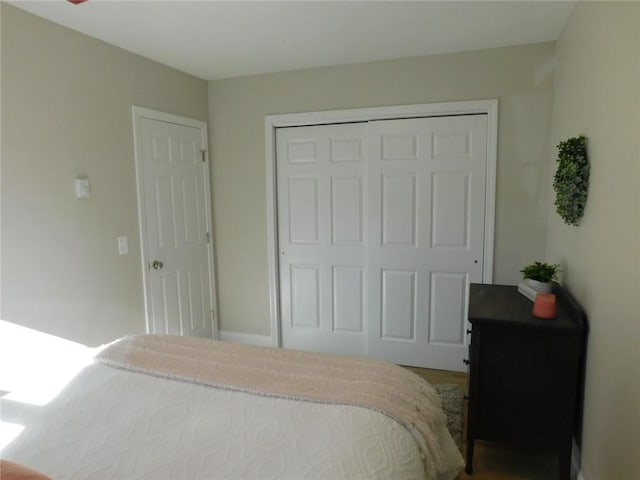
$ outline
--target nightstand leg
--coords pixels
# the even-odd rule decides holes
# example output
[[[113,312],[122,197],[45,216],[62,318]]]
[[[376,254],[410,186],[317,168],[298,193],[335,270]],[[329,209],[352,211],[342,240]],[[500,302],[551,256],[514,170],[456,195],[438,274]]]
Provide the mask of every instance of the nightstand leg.
[[[474,439],[472,438],[467,440],[467,449],[466,460],[465,473],[469,474],[469,475],[473,474],[473,465],[474,443]]]
[[[571,460],[572,446],[570,442],[568,446],[560,449],[558,457],[558,480],[570,480],[571,476]]]

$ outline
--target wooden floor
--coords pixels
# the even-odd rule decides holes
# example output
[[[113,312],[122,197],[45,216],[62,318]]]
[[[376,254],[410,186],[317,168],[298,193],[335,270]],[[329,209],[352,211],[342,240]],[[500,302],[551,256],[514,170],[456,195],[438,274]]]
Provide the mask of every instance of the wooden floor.
[[[556,459],[551,455],[530,453],[511,449],[503,446],[479,441],[475,441],[474,463],[474,475],[468,475],[463,472],[458,476],[458,480],[548,480],[556,477]],[[468,374],[444,371],[406,367],[432,384],[443,383],[453,383],[461,385],[466,395],[468,394]],[[463,430],[463,437],[466,442],[466,400]]]

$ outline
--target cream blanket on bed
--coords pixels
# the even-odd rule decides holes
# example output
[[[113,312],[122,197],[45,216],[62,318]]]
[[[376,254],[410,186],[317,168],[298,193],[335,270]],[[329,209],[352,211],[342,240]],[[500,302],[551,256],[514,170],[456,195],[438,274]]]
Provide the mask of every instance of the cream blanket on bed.
[[[461,468],[462,458],[445,428],[445,418],[438,395],[429,384],[408,370],[389,364],[369,359],[322,354],[283,349],[234,344],[188,337],[153,335],[140,335],[125,338],[109,345],[96,356],[96,361],[111,366],[162,377],[247,393],[322,403],[349,405],[371,409],[389,416],[407,428],[414,436],[424,457],[426,478],[450,477],[454,470]]]

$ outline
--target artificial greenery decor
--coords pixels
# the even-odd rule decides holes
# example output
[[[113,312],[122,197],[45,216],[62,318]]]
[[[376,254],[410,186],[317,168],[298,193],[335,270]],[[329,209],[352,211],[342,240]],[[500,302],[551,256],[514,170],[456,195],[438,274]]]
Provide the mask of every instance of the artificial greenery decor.
[[[524,279],[530,279],[545,283],[551,282],[551,281],[556,279],[557,274],[560,270],[560,265],[556,264],[552,264],[536,261],[534,263],[526,266],[521,271]]]
[[[586,149],[586,140],[584,136],[570,138],[558,144],[558,167],[554,177],[553,186],[556,193],[555,206],[558,213],[568,225],[578,225],[580,219],[583,215],[586,203],[589,183],[590,166],[588,161]]]

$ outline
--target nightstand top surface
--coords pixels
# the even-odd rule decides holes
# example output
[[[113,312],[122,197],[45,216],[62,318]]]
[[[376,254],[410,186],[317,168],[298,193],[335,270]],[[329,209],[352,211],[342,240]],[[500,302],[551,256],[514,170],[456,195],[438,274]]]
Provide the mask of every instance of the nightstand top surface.
[[[549,320],[536,318],[532,314],[533,302],[519,292],[516,286],[503,285],[475,284],[471,283],[470,287],[469,310],[468,318],[471,323],[478,322],[500,324],[505,323],[531,328],[542,328],[581,329],[580,325],[571,317],[557,295],[557,318]]]

